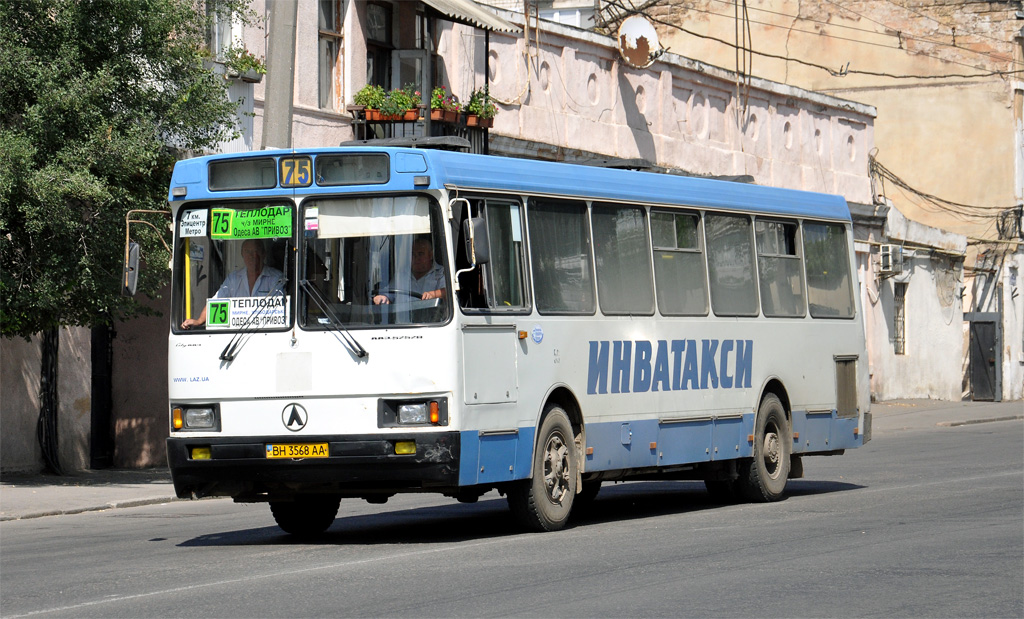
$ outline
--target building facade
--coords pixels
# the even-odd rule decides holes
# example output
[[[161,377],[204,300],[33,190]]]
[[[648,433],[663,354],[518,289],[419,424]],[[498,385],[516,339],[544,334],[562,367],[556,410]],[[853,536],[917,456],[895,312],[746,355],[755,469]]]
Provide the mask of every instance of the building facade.
[[[218,25],[210,47],[240,44],[258,56],[269,58],[267,78],[250,82],[215,65],[231,82],[231,96],[242,101],[239,118],[242,136],[222,146],[224,151],[258,149],[265,141],[265,127],[279,118],[266,96],[291,83],[290,145],[297,148],[335,145],[358,137],[360,114],[350,109],[354,93],[370,82],[390,88],[412,84],[423,94],[440,85],[465,102],[473,91],[486,86],[500,107],[486,143],[490,153],[568,161],[603,159],[643,160],[650,165],[701,175],[749,177],[760,184],[841,194],[853,205],[873,205],[875,192],[867,169],[874,146],[875,107],[760,78],[739,81],[736,73],[680,54],[665,53],[647,68],[635,69],[622,61],[615,38],[593,31],[525,17],[522,13],[485,9],[467,0],[426,0],[422,2],[335,0],[299,4],[293,18],[272,13],[288,3],[254,0],[250,5],[263,19],[261,27],[242,27],[229,21]],[[120,326],[112,344],[111,431],[114,437],[114,466],[155,466],[164,464],[163,442],[166,435],[166,318],[150,318]],[[4,424],[33,419],[40,407],[28,390],[15,399],[3,398]],[[279,39],[281,24],[294,23],[293,75],[282,77],[279,50],[268,47]],[[4,380],[4,391],[22,381],[31,386],[31,344],[22,351],[3,341],[4,354],[29,357],[20,374]],[[38,468],[38,454],[26,450],[13,462],[5,442],[3,470]],[[91,395],[84,386],[61,401],[61,415],[76,416],[75,403]],[[89,453],[90,435],[80,433],[66,438],[79,453]],[[871,264],[874,244],[859,243],[861,262]],[[415,121],[410,131],[421,134],[431,131],[424,121]]]

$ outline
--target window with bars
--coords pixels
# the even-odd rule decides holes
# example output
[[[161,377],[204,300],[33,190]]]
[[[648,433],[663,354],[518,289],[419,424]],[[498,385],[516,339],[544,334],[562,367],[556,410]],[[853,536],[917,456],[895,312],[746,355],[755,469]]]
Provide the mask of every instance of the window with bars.
[[[905,329],[906,325],[906,297],[907,283],[897,283],[894,286],[894,353],[897,355],[906,355]]]
[[[341,99],[340,92],[342,80],[340,59],[343,39],[342,34],[342,0],[320,0],[318,14],[318,75],[319,105],[320,109],[337,110]]]

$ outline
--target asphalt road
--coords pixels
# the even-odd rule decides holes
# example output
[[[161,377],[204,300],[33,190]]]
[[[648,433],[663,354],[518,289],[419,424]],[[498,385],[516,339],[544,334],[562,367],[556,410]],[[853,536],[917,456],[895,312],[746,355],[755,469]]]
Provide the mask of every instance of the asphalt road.
[[[294,617],[335,616],[437,617],[631,617],[664,616],[795,617],[843,616],[1024,617],[1024,424],[1017,420],[952,427],[928,425],[880,433],[865,447],[840,457],[805,459],[807,479],[791,481],[788,499],[771,505],[713,505],[698,482],[606,484],[589,512],[564,531],[539,535],[519,532],[503,500],[492,493],[473,506],[430,495],[397,497],[384,506],[343,500],[339,518],[319,544],[294,543],[276,527],[266,505],[237,505],[225,500],[184,502],[0,523],[0,617]]]

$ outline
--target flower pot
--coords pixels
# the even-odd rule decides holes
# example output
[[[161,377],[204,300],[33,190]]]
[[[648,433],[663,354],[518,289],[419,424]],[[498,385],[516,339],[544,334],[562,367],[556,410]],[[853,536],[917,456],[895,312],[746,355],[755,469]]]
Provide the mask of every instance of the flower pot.
[[[364,112],[365,120],[369,122],[379,120],[380,116],[378,109],[368,108]]]
[[[403,118],[404,121],[415,121],[419,119],[419,109],[410,109],[405,112]]]
[[[437,109],[432,109],[430,118],[433,121],[449,123],[453,123],[457,121],[458,113],[453,110]]]
[[[261,82],[263,78],[263,74],[258,72],[255,70],[248,70],[241,73],[241,79],[246,82],[253,83],[257,83]]]
[[[467,114],[466,121],[466,125],[470,127],[488,128],[493,126],[493,118],[484,118],[474,114]]]

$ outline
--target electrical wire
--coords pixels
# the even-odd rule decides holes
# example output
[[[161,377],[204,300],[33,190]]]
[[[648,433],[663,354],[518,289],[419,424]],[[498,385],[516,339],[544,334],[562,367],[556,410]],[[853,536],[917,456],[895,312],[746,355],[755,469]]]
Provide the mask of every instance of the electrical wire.
[[[974,50],[973,49],[902,32],[898,29],[872,19],[833,2],[826,1],[843,10],[874,23],[895,33],[882,32],[819,20],[799,15],[794,15],[757,7],[751,7],[752,10],[796,20],[819,24],[831,28],[846,29],[887,38],[888,39],[896,38],[898,45],[879,43],[846,37],[819,31],[806,30],[790,26],[791,31],[817,36],[821,36],[850,42],[896,50],[903,50],[901,41],[917,41],[934,45],[955,48],[961,51],[986,56],[995,61],[1024,66],[1024,63],[1017,61],[1006,55]],[[728,15],[690,6],[689,10],[731,19]],[[944,61],[976,68],[972,65],[918,52],[918,54]],[[779,24],[755,20],[751,20],[752,23],[772,27],[780,27]],[[733,0],[711,0],[716,3],[733,4]],[[969,36],[983,37],[983,35],[962,35]],[[1006,40],[1000,43],[1007,44]]]
[[[1006,76],[1024,73],[1024,69],[1016,70],[999,70],[969,74],[955,73],[938,75],[924,74],[898,74],[849,68],[849,63],[836,69],[816,63],[796,58],[750,49],[750,53],[765,57],[791,62],[823,70],[835,77],[843,77],[849,74],[863,75],[896,79],[948,79],[952,78],[971,79],[999,76]],[[624,11],[642,15],[651,21],[701,39],[710,40],[736,49],[737,44],[714,36],[696,32],[679,25],[653,16],[643,11],[637,11],[623,6],[619,0],[609,0],[608,4]],[[920,55],[942,61],[965,66],[971,66],[964,63],[946,60],[922,53]]]

